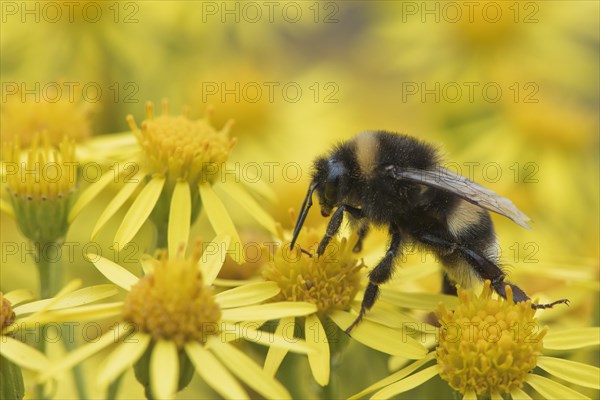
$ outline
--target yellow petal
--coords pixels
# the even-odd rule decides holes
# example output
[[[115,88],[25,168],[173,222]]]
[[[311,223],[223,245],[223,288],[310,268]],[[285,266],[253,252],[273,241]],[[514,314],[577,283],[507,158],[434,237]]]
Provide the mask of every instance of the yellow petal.
[[[75,307],[91,303],[114,295],[118,293],[118,289],[113,284],[106,284],[104,285],[98,285],[85,288],[75,291],[66,295],[57,301],[53,301],[51,306],[46,308],[47,303],[48,303],[54,299],[50,299],[42,300],[25,304],[14,308],[15,314],[20,315],[33,312],[42,307],[48,310],[55,310],[63,308]]]
[[[595,389],[600,389],[600,369],[594,366],[574,361],[558,358],[544,356],[540,356],[537,361],[537,365],[549,373],[568,382],[573,383],[578,385]]]
[[[274,377],[288,351],[287,349],[279,347],[269,347],[264,365],[264,371],[270,376]],[[274,333],[274,334],[283,337],[288,341],[297,340],[294,336],[294,331],[295,317],[281,318]]]
[[[271,298],[279,293],[280,289],[277,283],[269,281],[270,282],[265,282],[253,283],[221,292],[215,295],[215,298],[217,302],[222,309],[231,308],[255,304]]]
[[[223,323],[221,328],[222,330],[222,334],[228,339],[227,335],[233,335],[237,338],[243,338],[252,342],[268,346],[283,348],[289,351],[305,354],[317,354],[317,348],[305,341],[295,338],[292,339],[275,334],[271,332],[263,331],[258,329],[259,323],[249,324],[231,324]]]
[[[14,211],[10,203],[9,203],[0,197],[0,211],[8,215],[9,216],[14,217]]]
[[[568,350],[600,345],[600,327],[587,327],[585,328],[579,328],[555,331],[557,330],[550,330],[543,339],[543,345],[545,349],[558,350]]]
[[[256,182],[249,183],[244,181],[243,177],[238,174],[235,176],[239,179],[235,182],[240,182],[245,186],[252,192],[257,194],[261,196],[271,203],[276,204],[278,201],[278,197],[272,187],[264,181],[260,180]]]
[[[8,336],[3,335],[1,339],[0,354],[20,367],[36,371],[41,371],[49,367],[50,363],[48,359],[40,352],[38,350]]]
[[[302,316],[314,313],[317,311],[316,305],[304,302],[278,302],[268,304],[243,307],[222,310],[222,319],[226,321],[258,321],[279,319],[285,317]]]
[[[89,261],[93,263],[96,268],[108,279],[112,282],[125,290],[130,291],[132,286],[138,282],[140,279],[127,270],[119,265],[101,256],[91,253],[87,253],[86,256]]]
[[[197,342],[190,342],[185,344],[185,350],[195,368],[196,371],[209,386],[224,398],[235,399],[249,399],[247,394],[231,374],[227,370],[216,358],[216,357]]]
[[[171,398],[176,393],[179,379],[179,360],[176,343],[165,340],[158,340],[155,344],[151,354],[150,367],[150,383],[154,397],[161,399]]]
[[[116,178],[114,170],[111,169],[106,173],[97,181],[88,186],[80,195],[76,201],[73,205],[69,213],[68,218],[68,222],[72,223],[79,213],[111,182]]]
[[[552,380],[535,374],[529,374],[525,381],[529,385],[546,399],[549,400],[557,400],[568,399],[572,400],[581,399],[589,399],[588,397],[561,384]]]
[[[217,337],[210,337],[207,342],[208,347],[230,371],[243,381],[250,387],[263,396],[268,399],[291,399],[290,395],[284,387],[272,377],[267,374],[250,358],[230,344],[222,342]]]
[[[153,272],[154,266],[153,262],[151,260],[153,259],[150,255],[144,254],[140,256],[140,264],[141,264],[144,275],[147,275]]]
[[[512,400],[532,400],[532,398],[525,392],[519,388],[516,388],[511,391]]]
[[[325,386],[329,383],[330,375],[330,349],[325,330],[318,317],[315,314],[305,317],[305,335],[306,341],[317,348],[317,353],[308,354],[308,359],[312,374],[316,382],[321,386]]]
[[[367,346],[391,355],[396,355],[412,359],[420,359],[426,356],[428,351],[424,346],[408,335],[406,330],[395,330],[382,325],[377,324],[367,320],[364,320],[351,330],[352,337]],[[330,318],[341,328],[345,330],[357,317],[350,313],[338,310],[330,314]]]
[[[202,272],[206,285],[212,285],[221,269],[227,254],[227,250],[229,246],[231,239],[228,234],[220,234],[215,237],[206,247],[199,262],[199,266]]]
[[[99,368],[97,374],[96,382],[100,389],[104,389],[127,369],[134,365],[143,354],[149,345],[151,337],[147,334],[143,334],[138,332],[129,337],[124,339],[111,354],[106,357]]]
[[[423,366],[435,358],[435,352],[429,352],[426,357],[420,360],[416,361],[400,370],[375,383],[358,393],[350,397],[350,399],[358,399],[363,397],[367,394],[387,386],[404,378]]]
[[[106,207],[100,216],[93,229],[91,235],[92,239],[96,236],[99,231],[127,200],[144,180],[145,173],[140,171],[127,182],[126,182],[122,188]]]
[[[4,298],[6,298],[12,304],[13,308],[18,305],[22,303],[30,300],[36,298],[31,291],[24,289],[19,290],[15,290],[4,294]]]
[[[398,328],[409,327],[415,331],[420,330],[424,330],[428,332],[435,333],[437,329],[433,326],[418,320],[400,311],[394,306],[381,302],[372,309],[368,311],[364,318],[370,321],[393,328]],[[357,301],[352,303],[352,309],[357,313],[359,312],[361,305],[359,301]]]
[[[473,391],[469,391],[464,395],[462,400],[477,400],[477,396],[475,392]]]
[[[257,277],[253,278],[241,280],[223,279],[219,278],[214,279],[213,283],[215,286],[224,287],[235,287],[242,286],[251,283],[265,282],[260,278],[255,278]]]
[[[112,317],[119,316],[123,311],[123,302],[116,302],[112,303],[107,303],[63,309],[60,310],[48,311],[27,317],[21,321],[28,325],[36,323],[62,322],[92,320],[100,320]]]
[[[429,293],[409,292],[402,292],[387,288],[381,291],[381,299],[386,302],[390,303],[402,308],[428,310],[437,309],[440,302],[441,302],[450,309],[455,309],[458,303],[456,296]]]
[[[210,223],[217,235],[225,234],[231,236],[230,255],[237,263],[242,263],[242,252],[241,241],[232,220],[223,204],[209,183],[199,184],[199,190],[203,206],[205,210]]]
[[[130,242],[149,216],[157,202],[162,191],[165,182],[165,178],[160,176],[154,176],[145,186],[135,200],[127,212],[116,233],[114,239],[116,243],[115,248],[121,251],[125,245]]]
[[[109,331],[93,342],[81,346],[68,354],[63,358],[52,363],[38,378],[38,382],[44,382],[62,372],[69,369],[90,357],[105,348],[118,342],[120,338],[131,331],[125,324],[119,324],[113,329]]]
[[[224,192],[237,202],[241,207],[245,209],[248,214],[254,218],[257,222],[274,235],[277,235],[274,219],[258,204],[254,198],[237,183],[227,182],[216,187]]]
[[[422,384],[438,374],[439,370],[438,365],[434,365],[407,377],[390,385],[374,394],[370,399],[386,399],[401,393],[403,393],[416,387]]]
[[[66,285],[52,298],[45,302],[40,303],[36,302],[39,306],[34,310],[34,314],[30,315],[33,317],[38,315],[46,311],[59,302],[70,293],[79,288],[82,283],[80,279],[76,279],[71,281]]]
[[[168,229],[168,251],[170,256],[173,257],[178,254],[178,250],[181,245],[187,246],[189,236],[191,221],[191,194],[188,182],[184,180],[179,180],[175,185],[170,205]],[[181,255],[183,256],[183,251]]]

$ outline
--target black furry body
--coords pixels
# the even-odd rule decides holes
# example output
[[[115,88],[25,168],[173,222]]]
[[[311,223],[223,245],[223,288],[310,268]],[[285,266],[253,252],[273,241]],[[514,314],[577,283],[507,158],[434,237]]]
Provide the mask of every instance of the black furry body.
[[[468,193],[463,193],[447,175],[436,182],[434,171],[445,171],[438,166],[440,161],[436,151],[432,146],[409,136],[381,131],[363,133],[335,147],[325,156],[315,160],[312,184],[299,216],[292,245],[312,203],[312,191],[316,189],[323,216],[329,216],[335,208],[324,237],[316,253],[322,254],[331,239],[337,232],[346,212],[358,228],[359,240],[354,249],[358,252],[371,224],[388,228],[390,235],[390,245],[385,255],[369,274],[369,284],[365,292],[359,316],[347,331],[351,330],[361,319],[366,311],[372,307],[379,293],[379,285],[390,279],[395,261],[405,244],[412,242],[435,253],[445,267],[444,290],[453,294],[455,282],[467,288],[476,280],[489,279],[495,291],[505,298],[505,286],[510,284],[516,301],[524,301],[529,298],[520,288],[504,281],[505,275],[499,265],[496,237],[488,209],[498,212],[525,226],[526,216],[516,209],[511,203],[463,177],[461,183]],[[481,204],[474,200],[479,195],[487,196]],[[419,178],[418,172],[426,172],[425,178]],[[542,309],[553,304],[536,306]],[[496,207],[496,199],[501,205]]]

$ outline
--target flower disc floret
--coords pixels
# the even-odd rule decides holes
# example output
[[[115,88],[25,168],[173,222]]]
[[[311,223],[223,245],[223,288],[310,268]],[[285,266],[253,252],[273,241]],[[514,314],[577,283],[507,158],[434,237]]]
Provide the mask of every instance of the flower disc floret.
[[[272,260],[263,271],[264,278],[271,281],[277,282],[281,291],[272,301],[303,301],[316,304],[319,315],[325,315],[335,310],[347,310],[359,290],[361,277],[360,270],[365,266],[351,251],[352,247],[346,237],[341,240],[333,238],[325,253],[319,257],[303,254],[298,245],[291,249],[288,243],[281,244]],[[302,229],[298,243],[318,245],[321,234],[313,229]],[[350,242],[357,237],[351,237]]]
[[[449,311],[441,304],[436,314],[441,326],[441,333],[436,355],[440,370],[439,374],[454,389],[463,394],[473,392],[479,395],[486,395],[508,393],[522,386],[530,371],[534,369],[543,347],[543,338],[547,329],[540,329],[534,316],[535,312],[530,301],[514,303],[510,286],[506,286],[507,299],[493,299],[489,281],[486,280],[482,294],[477,297],[459,288],[459,305],[455,311]]]
[[[0,330],[1,330],[8,326],[12,324],[15,319],[15,314],[12,308],[12,305],[9,300],[5,298],[3,293],[0,291]]]
[[[124,310],[123,319],[134,324],[136,328],[143,332],[150,334],[154,340],[163,339],[173,341],[181,348],[186,342],[195,341],[205,342],[208,336],[219,333],[218,324],[221,317],[221,312],[213,297],[212,289],[204,284],[202,276],[198,268],[198,262],[200,258],[199,246],[197,246],[193,256],[187,260],[179,257],[167,258],[166,253],[162,253],[160,257],[151,261],[153,265],[153,272],[147,275],[133,286],[124,303]]]
[[[150,174],[158,173],[166,176],[169,181],[173,183],[180,179],[185,179],[192,185],[207,182],[213,183],[218,177],[221,166],[228,159],[229,153],[236,143],[236,139],[229,139],[229,131],[232,125],[230,120],[219,132],[211,125],[210,116],[210,108],[203,118],[198,120],[189,120],[187,108],[181,116],[171,116],[168,111],[168,102],[162,101],[162,112],[160,116],[154,116],[154,107],[152,103],[146,104],[146,118],[141,124],[141,128],[138,128],[132,116],[127,116],[127,121],[143,150],[148,166]]]

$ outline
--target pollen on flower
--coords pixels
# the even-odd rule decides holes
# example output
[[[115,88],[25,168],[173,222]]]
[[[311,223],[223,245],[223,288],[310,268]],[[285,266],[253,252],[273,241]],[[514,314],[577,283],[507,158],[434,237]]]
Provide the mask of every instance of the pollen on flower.
[[[153,272],[140,279],[138,283],[133,286],[124,303],[123,320],[133,323],[142,332],[150,334],[155,340],[162,339],[173,341],[181,348],[188,341],[196,341],[205,342],[208,336],[219,333],[218,325],[221,315],[220,307],[216,304],[211,289],[204,284],[201,273],[198,268],[198,262],[201,256],[201,244],[197,243],[192,257],[186,259],[182,257],[167,257],[166,252],[162,252],[158,259],[153,259]]]
[[[359,290],[361,277],[360,271],[365,265],[351,252],[352,244],[357,239],[354,235],[349,240],[345,238],[341,240],[333,238],[328,248],[322,256],[309,256],[301,252],[299,245],[291,249],[288,242],[284,244],[283,233],[280,226],[278,226],[282,243],[271,261],[267,265],[263,271],[263,277],[268,280],[277,282],[281,290],[279,294],[271,300],[276,301],[303,301],[315,304],[318,309],[318,314],[322,316],[337,309],[342,310],[347,310]],[[316,248],[323,233],[311,228],[304,228],[300,233],[298,241],[308,248]]]
[[[12,308],[11,302],[7,300],[2,292],[0,292],[0,330],[12,324],[15,318],[15,314]]]
[[[459,288],[459,305],[455,311],[450,311],[440,304],[437,314],[441,327],[441,333],[436,353],[441,378],[448,382],[451,387],[461,393],[474,392],[480,395],[485,395],[509,393],[514,389],[522,386],[529,372],[536,366],[537,358],[541,353],[543,345],[542,340],[546,332],[545,328],[540,329],[534,316],[535,312],[530,301],[517,303],[513,301],[511,287],[506,287],[507,299],[493,299],[489,281],[486,280],[482,294],[477,297]]]
[[[187,180],[192,185],[203,182],[214,182],[218,177],[221,166],[228,158],[229,153],[236,143],[236,139],[230,139],[228,135],[233,122],[230,120],[219,132],[212,126],[210,119],[211,109],[207,110],[204,118],[193,121],[189,119],[187,108],[180,116],[173,116],[169,114],[168,102],[163,99],[161,115],[155,117],[153,103],[146,103],[146,118],[139,129],[131,115],[127,116],[127,122],[138,140],[145,154],[151,173],[158,173],[167,177],[171,182],[175,182],[178,178]]]

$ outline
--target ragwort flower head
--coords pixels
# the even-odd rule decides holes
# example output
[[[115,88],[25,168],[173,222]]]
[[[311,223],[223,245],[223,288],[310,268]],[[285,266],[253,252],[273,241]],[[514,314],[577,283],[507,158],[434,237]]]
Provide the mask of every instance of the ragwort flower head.
[[[72,204],[77,185],[77,165],[75,157],[75,142],[65,136],[60,144],[56,147],[52,146],[48,134],[35,134],[30,147],[24,158],[18,138],[14,142],[6,143],[3,149],[3,180],[10,197],[11,211],[14,215],[22,232],[26,237],[35,242],[47,242],[59,240],[64,237],[69,225],[67,217]]]
[[[156,342],[161,339],[174,341],[180,349],[186,342],[195,341],[205,343],[207,335],[219,334],[217,322],[221,319],[221,310],[215,302],[211,288],[205,285],[200,271],[197,266],[201,256],[200,247],[195,247],[193,256],[187,260],[181,257],[168,258],[166,252],[162,252],[159,258],[150,260],[153,266],[153,272],[143,277],[131,289],[124,303],[123,320],[131,322],[143,332],[149,333]]]
[[[540,329],[534,317],[535,311],[531,306],[531,301],[514,303],[510,286],[506,286],[507,298],[504,302],[493,299],[489,281],[487,281],[480,296],[475,296],[465,291],[459,291],[459,305],[455,311],[448,311],[444,306],[440,306],[437,315],[442,328],[442,332],[436,352],[441,377],[448,382],[451,387],[461,393],[474,392],[479,395],[498,393],[509,393],[522,386],[530,371],[534,369],[543,347],[543,338],[546,333],[546,328]]]
[[[228,133],[233,123],[230,119],[219,132],[211,125],[210,116],[212,109],[208,110],[203,119],[193,121],[188,118],[188,109],[184,110],[183,115],[175,116],[170,115],[167,100],[163,100],[161,116],[154,116],[154,107],[152,103],[146,103],[146,118],[141,124],[141,129],[136,126],[133,116],[129,115],[127,119],[129,126],[135,135],[145,154],[150,172],[164,175],[173,184],[179,179],[187,180],[192,186],[200,183],[213,182],[218,178],[221,165],[228,159],[229,153],[235,144],[237,139],[229,139]]]
[[[365,266],[352,251],[352,243],[356,242],[356,237],[338,239],[334,237],[323,255],[310,257],[302,254],[300,247],[296,245],[293,250],[287,245],[281,245],[278,249],[272,260],[264,269],[263,276],[268,280],[277,282],[281,290],[280,294],[273,300],[303,301],[316,304],[319,316],[324,316],[335,310],[348,310],[360,288],[361,278],[361,270]],[[316,247],[321,239],[320,233],[317,229],[308,228],[301,230],[298,242]],[[283,233],[279,227],[281,240],[283,241]]]

